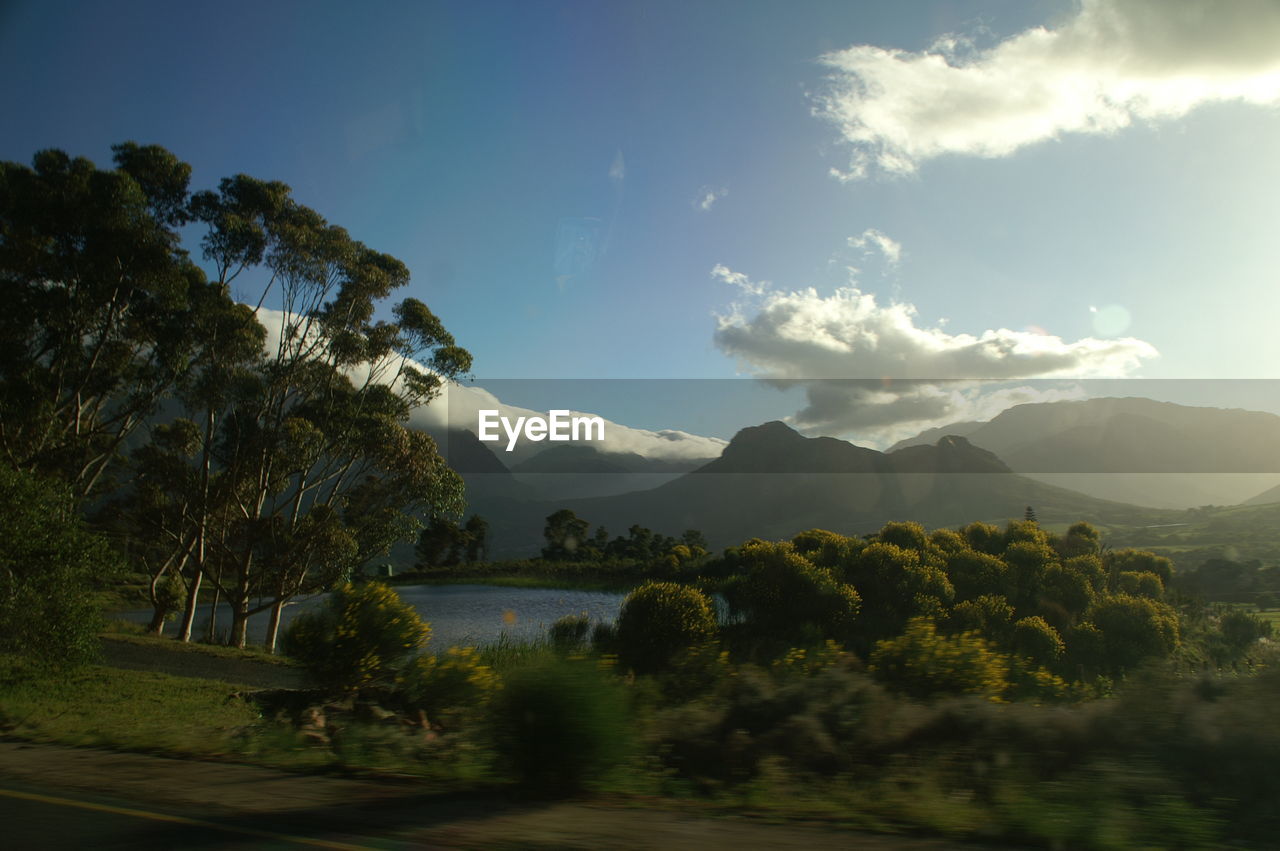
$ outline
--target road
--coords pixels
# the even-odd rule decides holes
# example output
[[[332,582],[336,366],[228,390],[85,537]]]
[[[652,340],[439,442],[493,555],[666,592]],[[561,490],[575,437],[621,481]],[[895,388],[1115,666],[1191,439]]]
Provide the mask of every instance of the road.
[[[651,807],[630,807],[621,802],[524,802],[506,799],[425,794],[414,784],[286,773],[254,766],[202,762],[39,744],[0,741],[0,846],[16,849],[259,849],[312,848],[345,849],[552,849],[668,849],[675,851],[711,849],[867,849],[871,851],[936,851],[977,846],[930,839],[864,834],[816,824],[771,824],[744,818],[713,818]]]

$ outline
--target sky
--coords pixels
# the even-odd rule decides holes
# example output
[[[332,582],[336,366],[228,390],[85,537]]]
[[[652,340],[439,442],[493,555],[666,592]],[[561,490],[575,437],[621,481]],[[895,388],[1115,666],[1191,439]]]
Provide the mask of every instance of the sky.
[[[1214,398],[1214,380],[1280,378],[1280,238],[1280,3],[1275,0],[995,0],[916,2],[685,2],[63,3],[44,0],[0,4],[0,159],[23,162],[50,146],[109,165],[111,143],[163,144],[193,166],[196,189],[238,172],[289,183],[297,199],[413,271],[404,295],[423,299],[475,358],[476,385],[501,378],[512,405],[590,409],[643,429],[678,429],[723,438],[744,424],[782,417],[804,430],[878,444],[945,422],[989,417],[1005,405],[1087,392],[1042,378],[1152,378],[1175,401],[1280,410],[1272,391],[1251,402],[1247,383]],[[547,379],[649,379],[594,382],[585,398],[551,398],[568,386]],[[831,379],[883,379],[878,388]]]

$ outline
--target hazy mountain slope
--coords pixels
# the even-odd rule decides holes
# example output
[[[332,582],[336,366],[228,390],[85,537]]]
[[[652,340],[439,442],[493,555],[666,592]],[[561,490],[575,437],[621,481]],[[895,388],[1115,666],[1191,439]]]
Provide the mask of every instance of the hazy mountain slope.
[[[687,528],[699,528],[716,548],[754,537],[784,538],[817,526],[849,534],[869,533],[888,520],[916,519],[928,526],[955,525],[977,520],[1002,521],[1020,516],[1030,504],[1045,523],[1081,520],[1139,522],[1146,514],[1132,507],[1102,501],[1013,474],[996,456],[959,437],[942,438],[935,446],[918,446],[887,454],[830,438],[806,438],[779,422],[740,430],[717,460],[653,490],[606,497],[520,506],[506,529],[515,536],[500,542],[503,550],[535,550],[546,514],[565,506],[595,525],[604,525],[613,536],[635,523],[665,534],[677,534]]]
[[[976,428],[971,421],[929,431],[894,446],[890,451],[915,444],[938,433],[963,432],[976,445],[992,451],[1019,473],[1098,497],[1166,508],[1177,508],[1239,502],[1280,481],[1280,417],[1264,412],[1187,406],[1132,397],[1017,405]]]

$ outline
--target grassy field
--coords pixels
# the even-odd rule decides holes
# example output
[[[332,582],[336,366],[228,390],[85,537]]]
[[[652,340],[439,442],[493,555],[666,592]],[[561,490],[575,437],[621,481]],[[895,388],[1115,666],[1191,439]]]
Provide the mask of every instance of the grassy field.
[[[258,720],[257,710],[244,701],[227,699],[237,689],[234,684],[147,672],[91,666],[62,675],[23,675],[13,660],[0,660],[0,725],[7,735],[37,741],[193,756],[224,756],[234,752],[233,739]]]
[[[289,667],[296,667],[296,663],[284,656],[270,654],[257,647],[238,648],[220,645],[213,645],[200,642],[179,642],[170,637],[158,637],[141,634],[139,625],[124,621],[115,621],[108,624],[108,628],[102,637],[143,647],[155,648],[159,651],[189,653],[227,659],[256,662]]]

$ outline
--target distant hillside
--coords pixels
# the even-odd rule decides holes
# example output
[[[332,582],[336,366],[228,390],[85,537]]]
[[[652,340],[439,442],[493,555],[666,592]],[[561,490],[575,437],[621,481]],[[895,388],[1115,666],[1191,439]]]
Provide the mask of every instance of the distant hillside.
[[[889,520],[915,519],[929,526],[957,525],[976,520],[1002,521],[1020,517],[1030,504],[1043,522],[1159,522],[1146,519],[1159,514],[1088,497],[1013,474],[998,457],[960,437],[945,437],[933,446],[910,447],[893,453],[883,453],[831,438],[806,438],[781,422],[741,429],[718,459],[653,490],[604,497],[520,506],[523,519],[508,524],[508,531],[521,533],[497,543],[507,551],[535,551],[540,542],[543,518],[555,509],[567,507],[594,525],[604,525],[611,534],[621,534],[634,523],[671,535],[693,527],[702,531],[717,549],[752,537],[781,538],[815,526],[853,535],[871,532]]]
[[[1265,505],[1280,502],[1280,485],[1276,485],[1257,495],[1240,503],[1248,506]]]
[[[1018,473],[1102,498],[1166,508],[1236,503],[1280,482],[1280,417],[1264,412],[1187,406],[1132,397],[1017,405],[984,424],[965,422],[928,431],[892,446],[890,452],[935,441],[938,434],[962,434],[975,444],[993,452]]]
[[[633,452],[622,453],[602,451],[593,446],[568,444],[553,446],[511,467],[516,480],[529,487],[536,498],[542,500],[555,500],[607,496],[655,488],[707,462],[707,458],[687,459],[648,458]]]

